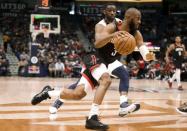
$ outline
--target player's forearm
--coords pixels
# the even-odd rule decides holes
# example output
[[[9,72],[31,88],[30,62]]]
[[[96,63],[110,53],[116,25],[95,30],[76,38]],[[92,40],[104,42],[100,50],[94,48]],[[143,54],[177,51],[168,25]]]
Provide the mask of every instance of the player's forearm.
[[[169,51],[167,50],[165,54],[165,59],[168,60],[169,58]]]
[[[109,35],[102,35],[97,37],[95,43],[94,43],[96,48],[100,48],[104,46],[109,42],[110,42],[113,37],[113,34]]]

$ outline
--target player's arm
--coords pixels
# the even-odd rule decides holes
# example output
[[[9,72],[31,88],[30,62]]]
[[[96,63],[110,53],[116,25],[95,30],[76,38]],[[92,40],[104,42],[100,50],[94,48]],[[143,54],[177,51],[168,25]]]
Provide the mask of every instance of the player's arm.
[[[111,42],[114,36],[118,36],[119,34],[119,36],[125,34],[123,31],[119,31],[115,32],[116,31],[116,27],[115,23],[111,23],[106,26],[100,25],[102,24],[97,24],[95,27],[95,43],[94,43],[96,48],[100,48],[104,46],[109,42]]]
[[[140,52],[140,53],[145,61],[148,61],[156,59],[155,58],[155,54],[151,52],[149,52],[149,51],[145,44],[144,45],[143,37],[140,31],[138,30],[135,35],[134,38],[135,36],[136,42],[136,46],[139,48]]]
[[[183,50],[184,48],[183,55],[183,56],[187,56],[187,52],[184,44],[182,44]]]
[[[97,24],[95,27],[95,43],[94,43],[96,48],[100,48],[104,46],[109,42],[110,42],[114,35],[113,33],[114,31],[114,25],[112,24],[110,24],[106,26],[100,25],[102,24]]]
[[[167,49],[165,55],[165,59],[168,64],[169,62],[169,55],[171,51],[175,48],[174,45],[175,44],[171,44]]]

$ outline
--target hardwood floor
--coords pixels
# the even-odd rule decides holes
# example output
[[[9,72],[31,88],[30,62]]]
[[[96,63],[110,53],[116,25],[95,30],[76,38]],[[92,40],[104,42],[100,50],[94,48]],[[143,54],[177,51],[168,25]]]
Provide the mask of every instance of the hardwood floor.
[[[60,88],[69,84],[76,81],[76,79],[50,78],[33,78],[11,77],[0,77],[0,131],[86,131],[88,130],[84,128],[86,116],[88,115],[93,98],[93,93],[88,94],[85,98],[79,101],[66,101],[64,105],[60,109],[57,115],[50,115],[48,110],[51,104],[55,99],[44,101],[36,106],[32,106],[30,102],[33,96],[37,93],[46,85],[50,85],[57,88]],[[137,80],[131,79],[130,82],[131,88],[130,86],[129,99],[133,102],[137,102],[141,104],[141,109],[136,112],[124,117],[118,117],[119,104],[118,80],[114,79],[112,84],[110,88],[107,92],[103,102],[100,109],[101,113],[100,112],[101,121],[110,125],[109,131],[178,131],[187,131],[187,116],[180,114],[174,109],[179,106],[182,102],[187,101],[187,82],[183,82],[182,84],[185,90],[181,91],[177,90],[175,82],[173,89],[168,89],[167,81],[153,80]]]

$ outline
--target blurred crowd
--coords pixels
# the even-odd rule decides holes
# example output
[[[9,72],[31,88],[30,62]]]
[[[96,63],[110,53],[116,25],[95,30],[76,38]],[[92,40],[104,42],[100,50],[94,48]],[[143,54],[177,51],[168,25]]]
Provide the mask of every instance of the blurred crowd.
[[[151,46],[160,47],[160,51],[155,51],[156,57],[157,60],[153,62],[149,63],[145,62],[140,55],[135,52],[131,55],[129,57],[128,55],[125,63],[129,69],[130,75],[133,77],[140,79],[144,78],[159,79],[168,79],[173,73],[175,68],[172,63],[172,59],[170,64],[166,64],[165,59],[165,54],[166,50],[170,44],[174,43],[175,37],[179,34],[182,38],[182,42],[187,48],[187,28],[184,23],[187,23],[187,19],[185,19],[184,14],[170,15],[165,15],[161,13],[155,12],[145,12],[147,13],[142,13],[142,16],[141,31],[145,42],[149,42],[153,45]],[[102,18],[100,17],[86,16],[81,19],[85,22],[82,22],[82,26],[87,38],[88,38],[91,43],[95,42],[94,41],[94,25]],[[187,79],[187,58],[184,58],[184,62],[182,66],[182,71],[181,75],[182,75],[181,79]]]
[[[80,57],[83,55],[84,51],[77,35],[72,29],[68,28],[61,28],[61,34],[50,34],[48,38],[44,38],[44,33],[37,34],[36,42],[39,44],[37,52],[37,56],[39,60],[39,67],[42,69],[39,71],[44,72],[40,76],[63,77],[79,77],[81,68],[81,61]],[[9,46],[11,50],[15,55],[19,61],[18,64],[18,76],[27,76],[28,74],[27,70],[30,63],[30,42],[32,41],[31,34],[29,31],[29,18],[20,19],[7,17],[2,17],[0,21],[1,30],[0,30],[3,41],[0,45],[1,45],[0,51],[1,57],[1,61],[0,75],[7,76],[9,68],[8,60],[5,55],[7,52]]]
[[[129,62],[125,63],[129,70],[131,77],[135,77],[139,79],[145,78],[158,79],[167,79],[169,75],[173,73],[174,68],[172,65],[172,61],[169,65],[165,63],[164,56],[165,58],[165,52],[169,44],[173,43],[176,35],[181,35],[184,43],[187,48],[187,28],[185,25],[187,21],[183,15],[172,15],[166,16],[158,13],[152,17],[153,14],[147,13],[143,13],[142,18],[141,31],[146,42],[151,42],[153,46],[160,46],[160,51],[156,53],[157,60],[151,63],[147,63],[140,57],[132,58]],[[36,41],[39,45],[38,52],[37,56],[39,60],[39,65],[43,72],[41,76],[60,77],[79,77],[81,68],[81,57],[86,53],[83,47],[83,43],[81,43],[77,33],[75,33],[76,27],[72,28],[75,24],[68,23],[72,25],[66,25],[61,28],[61,34],[50,34],[48,39],[44,38],[44,34],[40,34],[36,37]],[[0,17],[0,26],[2,27],[0,30],[3,41],[0,45],[0,75],[5,76],[10,74],[9,67],[9,61],[6,56],[7,51],[8,47],[9,47],[18,59],[18,76],[27,76],[26,72],[30,63],[30,55],[29,44],[32,40],[31,35],[29,31],[29,17],[25,17],[22,19],[18,19],[15,17]],[[99,21],[102,17],[88,16],[83,16],[81,19],[81,28],[89,42],[89,46],[93,47],[94,37],[94,29],[95,23]],[[184,62],[182,71],[182,75],[186,74],[187,70],[187,66],[186,62]],[[162,20],[162,23],[159,22]]]

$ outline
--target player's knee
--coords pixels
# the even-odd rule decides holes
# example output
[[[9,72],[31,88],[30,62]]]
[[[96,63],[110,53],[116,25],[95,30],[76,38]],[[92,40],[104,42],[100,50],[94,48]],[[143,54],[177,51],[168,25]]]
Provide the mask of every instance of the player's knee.
[[[100,80],[100,84],[104,86],[103,87],[107,89],[110,85],[112,81],[109,74],[108,73],[104,73],[106,74],[103,74]]]
[[[125,80],[125,81],[129,79],[129,73],[125,67],[123,66],[121,66],[117,68],[111,73],[115,75],[119,78],[121,79],[119,80]]]
[[[125,80],[129,79],[129,73],[125,70],[124,69],[120,76],[120,79]]]

